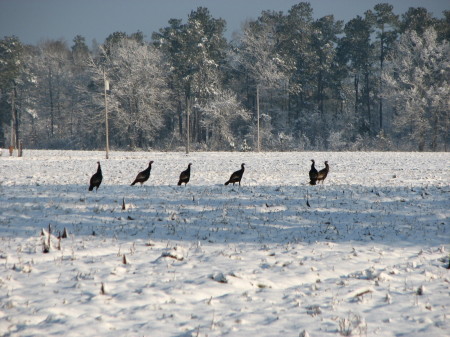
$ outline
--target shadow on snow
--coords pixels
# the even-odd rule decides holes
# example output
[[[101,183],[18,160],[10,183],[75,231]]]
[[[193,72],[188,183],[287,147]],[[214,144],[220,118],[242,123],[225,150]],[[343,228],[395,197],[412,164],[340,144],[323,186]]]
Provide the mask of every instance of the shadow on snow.
[[[102,185],[97,192],[87,192],[87,186],[72,185],[52,186],[2,186],[0,197],[0,231],[2,237],[20,237],[27,238],[39,235],[41,229],[51,226],[54,234],[62,232],[65,227],[72,235],[81,236],[115,237],[125,240],[168,240],[243,243],[275,243],[329,241],[359,241],[391,243],[397,245],[427,241],[431,243],[441,243],[448,239],[448,191],[441,187],[391,187],[380,188],[361,186],[226,186],[153,186],[149,184],[144,186]],[[126,210],[121,210],[124,199]]]

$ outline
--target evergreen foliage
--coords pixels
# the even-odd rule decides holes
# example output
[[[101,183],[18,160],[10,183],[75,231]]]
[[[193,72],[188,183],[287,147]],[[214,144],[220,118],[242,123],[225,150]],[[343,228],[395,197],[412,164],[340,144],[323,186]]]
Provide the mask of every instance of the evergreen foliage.
[[[88,47],[84,37],[76,35],[71,46],[61,40],[45,40],[34,46],[24,46],[14,35],[0,40],[0,147],[16,146],[21,140],[26,148],[103,149],[105,136],[105,99],[109,109],[110,144],[113,149],[145,149],[175,150],[183,148],[187,140],[198,150],[256,150],[257,112],[258,107],[262,150],[447,150],[450,142],[449,129],[450,76],[449,71],[449,11],[445,11],[442,19],[434,18],[425,8],[409,8],[402,16],[395,15],[393,5],[381,3],[345,23],[329,15],[314,20],[312,5],[301,1],[287,12],[263,11],[257,19],[248,21],[233,41],[228,42],[224,36],[226,21],[213,17],[207,8],[200,7],[190,13],[184,23],[182,19],[172,19],[147,41],[141,31],[128,35],[123,32],[112,32],[102,44]],[[110,84],[105,97],[105,78]]]

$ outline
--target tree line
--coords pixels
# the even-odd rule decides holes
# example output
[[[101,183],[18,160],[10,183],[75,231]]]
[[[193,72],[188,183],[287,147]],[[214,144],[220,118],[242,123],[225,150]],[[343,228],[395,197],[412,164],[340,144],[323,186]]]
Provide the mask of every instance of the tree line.
[[[212,16],[207,8],[200,7],[190,13],[185,21],[173,18],[147,41],[141,31],[129,35],[123,32],[113,32],[100,44],[95,42],[88,48],[84,37],[77,35],[70,46],[65,40],[46,40],[34,45],[25,45],[15,36],[4,37],[0,42],[0,147],[17,146],[21,142],[28,148],[65,149],[103,149],[105,142],[105,106],[107,106],[111,148],[119,150],[181,150],[188,144],[195,150],[222,150],[253,151],[260,145],[262,150],[393,150],[446,151],[450,142],[449,104],[450,100],[450,11],[443,11],[443,18],[436,18],[424,8],[410,8],[401,15],[394,14],[392,4],[381,3],[345,23],[331,15],[313,19],[313,9],[309,3],[302,2],[291,7],[287,12],[263,11],[257,19],[245,22],[241,31],[229,42],[224,36],[226,21]]]

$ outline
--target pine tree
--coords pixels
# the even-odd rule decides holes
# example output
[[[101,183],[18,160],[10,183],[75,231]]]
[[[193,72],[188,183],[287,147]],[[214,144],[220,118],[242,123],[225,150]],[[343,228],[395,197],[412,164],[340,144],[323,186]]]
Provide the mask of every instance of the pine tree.
[[[374,11],[367,11],[366,14],[367,19],[373,24],[376,29],[376,37],[378,41],[377,50],[379,61],[379,84],[378,97],[379,127],[379,131],[383,130],[383,99],[381,93],[383,89],[382,86],[381,75],[383,71],[384,63],[386,56],[392,49],[397,37],[399,22],[399,17],[393,13],[393,6],[386,3],[375,4]]]
[[[357,16],[346,24],[344,29],[345,35],[340,41],[339,46],[339,56],[342,62],[347,65],[349,72],[353,78],[354,92],[354,114],[358,121],[358,133],[363,134],[369,134],[371,129],[372,119],[372,102],[371,98],[372,86],[371,87],[373,68],[372,70],[373,46],[370,38],[373,31],[370,22],[361,16]]]
[[[162,29],[158,33],[154,33],[152,37],[156,46],[162,50],[171,67],[170,86],[173,90],[179,113],[180,135],[182,132],[183,110],[187,112],[185,117],[190,116],[190,137],[197,142],[205,140],[206,136],[205,131],[201,126],[202,116],[201,109],[192,109],[194,106],[204,106],[222,86],[221,73],[218,67],[224,63],[227,44],[224,37],[225,23],[224,19],[214,19],[207,8],[200,7],[190,13],[186,24],[182,24],[181,20],[169,19],[170,26]]]

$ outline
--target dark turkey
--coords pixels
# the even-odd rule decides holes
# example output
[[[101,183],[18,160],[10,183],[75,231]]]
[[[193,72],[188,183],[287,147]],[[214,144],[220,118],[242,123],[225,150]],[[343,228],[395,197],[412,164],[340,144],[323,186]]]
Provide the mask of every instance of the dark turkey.
[[[97,162],[98,166],[97,172],[90,178],[90,182],[89,191],[93,191],[94,187],[96,188],[96,192],[97,191],[101,183],[103,178],[102,173],[100,162]]]
[[[180,186],[183,184],[181,183],[185,183],[185,187],[188,182],[189,182],[190,178],[190,170],[192,163],[189,163],[187,169],[181,172],[178,183],[177,185]]]
[[[230,178],[225,184],[226,185],[233,183],[233,186],[235,183],[239,183],[239,187],[245,169],[244,167],[245,163],[242,163],[241,165],[241,169],[237,171],[233,172]]]
[[[325,161],[325,168],[321,169],[318,173],[317,180],[318,182],[322,181],[322,185],[329,172],[329,166],[327,161]]]
[[[135,179],[131,184],[131,186],[133,186],[137,183],[140,183],[141,185],[142,186],[144,182],[145,182],[149,179],[151,170],[151,166],[154,161],[150,161],[148,167],[143,171],[138,173],[138,174]]]
[[[309,172],[310,184],[311,185],[316,185],[316,183],[318,176],[318,172],[316,168],[315,167],[315,161],[313,160],[311,160],[312,162],[311,168]]]

